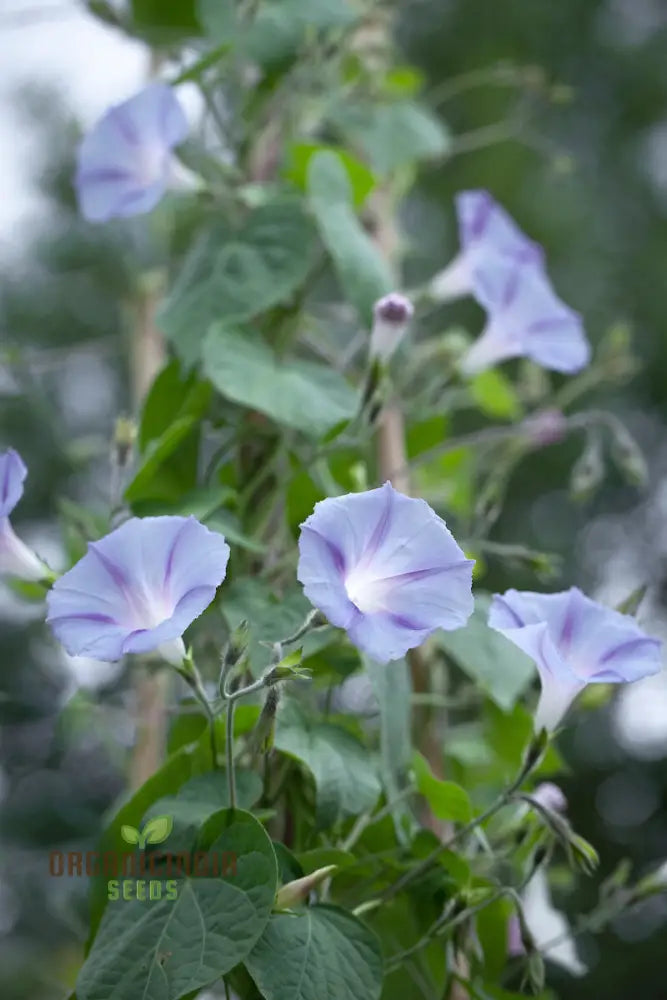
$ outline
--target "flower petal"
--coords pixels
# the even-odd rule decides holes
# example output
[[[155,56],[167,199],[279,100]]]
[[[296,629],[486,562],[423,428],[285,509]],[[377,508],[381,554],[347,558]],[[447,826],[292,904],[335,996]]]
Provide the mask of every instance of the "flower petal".
[[[129,100],[110,109],[82,141],[78,155],[76,185],[82,214],[90,221],[99,222],[148,212],[158,203],[167,185],[172,149],[187,135],[187,121],[178,101],[170,88],[162,84],[152,84]]]
[[[103,659],[116,659],[126,652],[145,652],[182,635],[190,623],[203,612],[215,595],[216,589],[225,576],[230,549],[222,536],[209,530],[193,518],[163,516],[131,519],[102,539],[89,545],[88,553],[56,583],[47,597],[48,621],[57,636],[71,654],[83,653]]]
[[[516,356],[525,356],[544,367],[568,374],[576,373],[590,362],[590,346],[586,338],[580,316],[564,304],[553,290],[546,275],[532,266],[508,266],[502,263],[493,268],[474,270],[474,281],[477,298],[489,313],[489,319],[481,338],[471,349],[462,365],[464,371],[479,371],[500,360]]]
[[[590,682],[620,683],[633,681],[659,671],[661,664],[661,642],[645,635],[633,618],[598,604],[574,587],[567,591],[555,594],[509,591],[502,595],[495,595],[489,614],[489,625],[504,635],[534,660],[540,675],[542,689],[535,726],[555,727],[576,695]]]
[[[400,657],[437,628],[454,629],[464,624],[474,608],[471,591],[472,561],[466,559],[445,524],[424,501],[404,496],[387,483],[378,489],[321,501],[302,527],[298,576],[308,598],[336,625],[346,628],[353,642],[382,663]]]
[[[0,518],[4,518],[11,513],[23,494],[23,484],[27,474],[27,469],[19,454],[14,449],[10,449],[0,455]]]
[[[528,238],[516,224],[509,214],[495,201],[487,190],[470,190],[459,193],[455,198],[459,227],[460,242],[463,250],[483,244],[486,250],[522,263],[543,264],[544,253],[540,245]]]

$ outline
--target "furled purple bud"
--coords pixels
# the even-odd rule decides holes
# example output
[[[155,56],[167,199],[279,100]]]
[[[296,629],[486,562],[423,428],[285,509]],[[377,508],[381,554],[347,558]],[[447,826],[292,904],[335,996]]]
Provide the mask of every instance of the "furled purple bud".
[[[376,302],[374,309],[374,321],[371,334],[370,349],[370,355],[372,359],[377,359],[386,363],[394,353],[403,337],[414,314],[414,308],[411,301],[402,294],[394,292],[387,295]]]
[[[537,447],[543,447],[561,441],[567,432],[568,422],[564,414],[556,408],[550,408],[538,412],[523,421],[522,430],[532,444]]]
[[[548,810],[559,813],[566,811],[568,805],[567,800],[562,790],[554,782],[542,782],[531,795],[531,798]]]

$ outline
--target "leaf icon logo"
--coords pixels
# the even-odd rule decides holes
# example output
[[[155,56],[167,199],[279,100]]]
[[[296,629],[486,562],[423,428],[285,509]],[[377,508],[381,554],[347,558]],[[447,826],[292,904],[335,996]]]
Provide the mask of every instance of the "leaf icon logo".
[[[173,827],[173,818],[169,816],[157,816],[148,821],[142,831],[142,846],[159,844],[165,841],[169,836]]]
[[[121,836],[128,844],[135,845],[142,849],[149,845],[156,845],[165,841],[169,836],[173,828],[173,818],[169,816],[157,816],[149,820],[141,831],[130,825],[122,825],[121,830]]]

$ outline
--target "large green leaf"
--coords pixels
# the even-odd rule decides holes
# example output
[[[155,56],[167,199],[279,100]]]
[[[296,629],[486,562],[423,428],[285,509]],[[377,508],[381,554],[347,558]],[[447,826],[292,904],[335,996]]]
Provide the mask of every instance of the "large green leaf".
[[[144,35],[154,42],[172,42],[182,37],[193,36],[202,33],[196,14],[195,0],[176,0],[176,2],[165,2],[165,0],[131,0],[132,26],[138,33]]]
[[[336,907],[320,905],[304,909],[296,914],[274,914],[261,937],[245,961],[246,966],[265,1000],[376,1000],[381,995],[383,972],[379,942],[373,932],[350,913]]]
[[[193,375],[184,375],[177,360],[172,360],[163,369],[154,380],[143,407],[139,431],[139,446],[143,453],[151,442],[161,437],[170,427],[176,418],[188,416],[200,418],[206,410],[211,396],[211,386],[206,382],[199,380]]]
[[[187,850],[195,837],[197,831],[214,813],[229,806],[228,781],[226,771],[220,770],[195,776],[187,781],[176,794],[159,799],[147,812],[147,818],[163,815],[169,816],[173,823],[174,829],[169,841],[169,850]],[[237,803],[241,809],[249,809],[259,800],[262,790],[262,780],[256,772],[243,771],[236,768],[236,781]]]
[[[472,818],[472,807],[466,791],[459,785],[453,782],[439,779],[434,776],[427,760],[420,754],[415,752],[413,759],[413,764],[418,791],[426,798],[433,813],[438,819],[466,823]]]
[[[347,730],[337,725],[312,719],[293,701],[289,701],[278,714],[274,746],[299,760],[313,773],[317,791],[317,823],[323,828],[331,825],[341,818],[357,814],[373,807],[382,791],[372,757],[367,749]]]
[[[382,105],[376,104],[345,104],[334,115],[334,120],[354,146],[365,155],[372,169],[384,175],[417,161],[445,156],[450,146],[451,138],[444,124],[426,109],[413,101],[399,101]]]
[[[136,1000],[140,997],[156,1000],[175,1000],[214,981],[245,958],[262,933],[269,919],[277,885],[277,866],[272,844],[260,823],[247,812],[226,809],[214,814],[204,827],[195,846],[196,851],[235,856],[236,863],[217,877],[186,877],[175,880],[178,898],[144,900],[120,898],[107,907],[93,947],[79,975],[76,989],[78,1000]]]
[[[331,257],[343,291],[349,300],[358,310],[365,321],[369,322],[374,302],[394,287],[395,281],[390,268],[361,224],[353,209],[353,193],[345,164],[337,153],[327,150],[315,154],[308,160],[307,177],[309,201],[323,241]]]
[[[475,609],[466,627],[455,631],[437,633],[436,641],[472,679],[478,682],[501,709],[510,710],[535,677],[535,669],[531,660],[507,639],[487,625],[488,610],[491,600],[490,595],[477,593],[475,597]]]
[[[185,364],[192,365],[198,360],[203,339],[214,321],[222,320],[227,324],[245,321],[286,300],[304,281],[312,262],[313,236],[312,227],[298,200],[282,198],[259,207],[248,215],[241,229],[234,230],[226,219],[216,218],[191,249],[157,320]]]
[[[308,169],[311,159],[319,153],[327,151],[333,153],[338,157],[345,168],[351,188],[353,203],[357,208],[361,206],[375,186],[376,180],[372,172],[366,165],[342,147],[312,143],[296,143],[288,149],[288,162],[285,175],[301,189],[307,190]]]
[[[218,323],[210,331],[204,342],[203,355],[204,370],[217,390],[228,399],[268,415],[278,423],[319,438],[341,422],[351,419],[357,408],[356,393],[342,375],[329,366],[309,361],[279,359],[265,342],[254,332],[239,330]]]

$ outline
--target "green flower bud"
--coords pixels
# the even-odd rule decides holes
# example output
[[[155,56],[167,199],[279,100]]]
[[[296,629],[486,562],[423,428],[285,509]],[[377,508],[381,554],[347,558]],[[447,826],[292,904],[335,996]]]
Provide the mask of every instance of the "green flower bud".
[[[333,875],[337,869],[337,865],[330,865],[317,870],[302,878],[289,882],[278,890],[275,901],[275,909],[289,909],[306,901],[313,890],[324,881]]]

